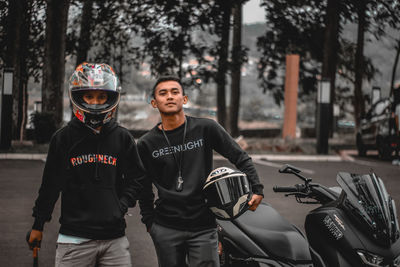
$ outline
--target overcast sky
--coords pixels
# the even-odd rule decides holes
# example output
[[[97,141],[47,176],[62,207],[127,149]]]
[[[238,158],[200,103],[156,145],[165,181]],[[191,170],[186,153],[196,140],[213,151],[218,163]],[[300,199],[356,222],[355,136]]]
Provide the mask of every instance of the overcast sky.
[[[243,7],[243,23],[248,24],[250,23],[263,22],[265,21],[265,13],[264,9],[259,6],[260,4],[260,0],[251,0],[247,2],[246,2]]]

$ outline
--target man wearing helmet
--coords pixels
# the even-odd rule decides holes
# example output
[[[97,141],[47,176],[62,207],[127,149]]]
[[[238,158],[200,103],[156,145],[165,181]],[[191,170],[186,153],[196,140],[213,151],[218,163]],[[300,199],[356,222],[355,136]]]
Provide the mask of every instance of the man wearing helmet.
[[[248,204],[251,210],[255,210],[263,198],[263,186],[260,182],[258,176],[250,158],[221,126],[213,120],[186,116],[183,109],[188,100],[179,78],[175,76],[163,76],[158,79],[153,88],[151,105],[159,111],[162,121],[138,140],[138,151],[148,174],[143,191],[139,201],[143,221],[153,239],[160,267],[184,267],[186,257],[190,267],[201,266],[219,266],[217,237],[215,216],[206,205],[203,189],[206,179],[213,166],[213,149],[228,159],[241,171],[248,177],[253,195]],[[154,202],[154,195],[152,191],[152,183],[158,189],[158,199]]]
[[[117,77],[111,67],[106,64],[83,63],[76,68],[69,81],[69,94],[75,116],[67,125],[56,132],[51,140],[41,185],[33,210],[34,221],[29,237],[29,242],[31,249],[39,249],[45,222],[49,221],[55,204],[61,191],[61,208],[60,227],[57,245],[55,266],[131,266],[131,260],[129,250],[129,243],[125,235],[125,229],[126,225],[124,216],[128,208],[134,206],[144,178],[144,170],[138,154],[135,141],[126,129],[118,125],[113,116],[118,105],[120,97],[120,88]]]

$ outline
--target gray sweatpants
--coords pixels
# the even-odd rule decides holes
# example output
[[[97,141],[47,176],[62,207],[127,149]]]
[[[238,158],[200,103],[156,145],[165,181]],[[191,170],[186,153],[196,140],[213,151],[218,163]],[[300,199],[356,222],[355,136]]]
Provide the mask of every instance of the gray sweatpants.
[[[79,244],[57,244],[55,267],[74,267],[78,266],[83,267],[106,266],[131,267],[131,259],[129,249],[129,242],[126,236],[120,238],[108,240],[93,240]]]
[[[195,232],[177,230],[169,228],[153,223],[150,230],[150,234],[153,240],[158,259],[159,267],[182,267],[187,266],[186,259],[187,258],[190,267],[219,267],[218,244],[217,232],[216,229],[211,229]]]

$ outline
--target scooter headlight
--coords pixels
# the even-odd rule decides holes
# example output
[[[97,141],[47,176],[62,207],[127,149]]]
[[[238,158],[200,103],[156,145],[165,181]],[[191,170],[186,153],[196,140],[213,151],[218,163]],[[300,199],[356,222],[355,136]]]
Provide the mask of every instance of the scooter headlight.
[[[363,251],[358,250],[357,253],[360,257],[364,264],[365,264],[368,266],[372,266],[376,267],[385,266],[383,265],[384,261],[384,258],[380,256],[373,254],[369,252]]]

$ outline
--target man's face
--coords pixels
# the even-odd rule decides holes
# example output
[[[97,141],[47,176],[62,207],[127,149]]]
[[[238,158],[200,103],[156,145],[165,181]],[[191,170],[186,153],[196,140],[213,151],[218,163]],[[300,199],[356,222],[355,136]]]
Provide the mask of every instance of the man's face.
[[[158,84],[155,90],[154,95],[154,99],[152,99],[151,103],[154,108],[158,108],[159,112],[165,114],[169,114],[169,115],[178,113],[182,111],[183,104],[187,104],[187,96],[183,96],[183,90],[181,86],[178,82],[174,81],[165,81]]]
[[[107,101],[108,97],[107,93],[103,91],[99,90],[87,90],[89,91],[85,91],[83,95],[83,99],[87,104],[91,105],[95,105],[95,104],[99,105],[103,104]]]

